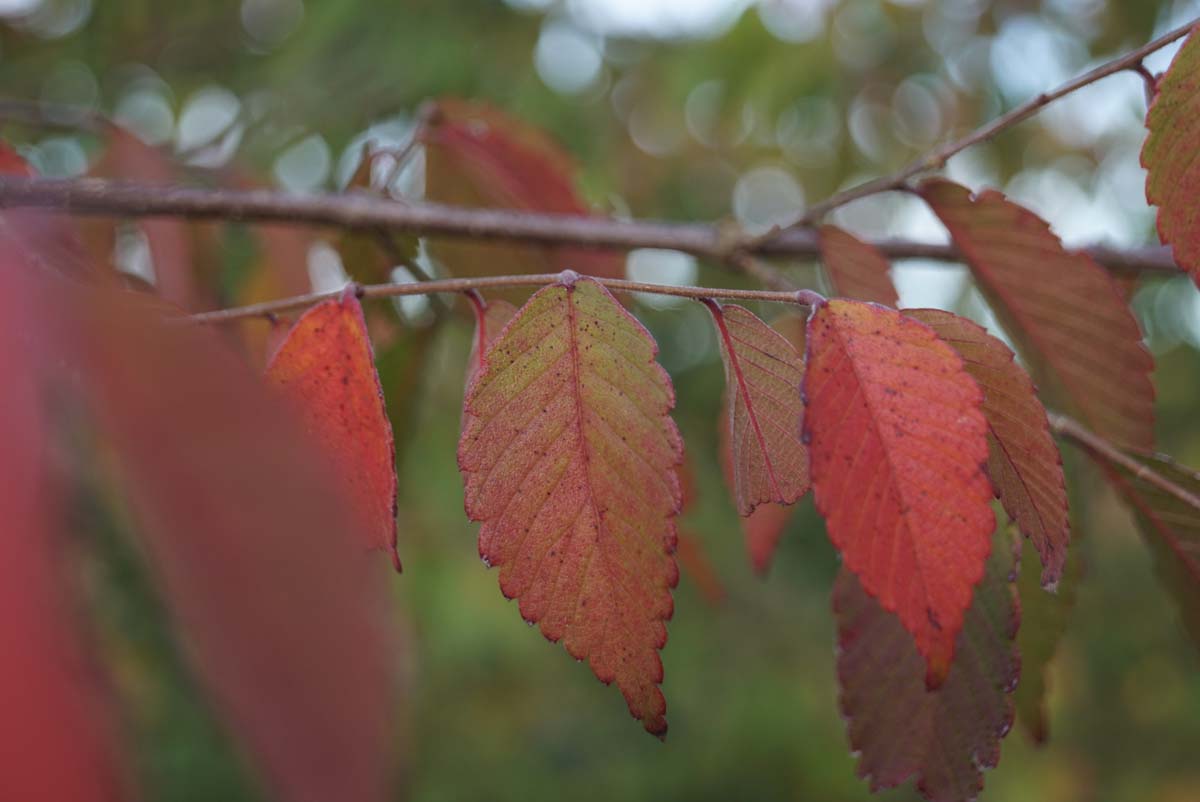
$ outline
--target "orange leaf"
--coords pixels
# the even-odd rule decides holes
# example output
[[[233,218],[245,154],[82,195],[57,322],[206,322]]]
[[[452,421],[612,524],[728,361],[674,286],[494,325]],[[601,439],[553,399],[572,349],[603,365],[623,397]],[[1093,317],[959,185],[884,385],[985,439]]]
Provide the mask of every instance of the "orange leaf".
[[[762,502],[791,504],[807,492],[809,486],[808,453],[799,436],[803,411],[799,389],[803,374],[803,360],[789,341],[743,307],[706,301],[717,329],[725,366],[730,453],[734,496],[740,515],[747,516]]]
[[[72,579],[65,569],[67,544],[54,513],[65,502],[53,497],[48,467],[50,452],[43,433],[45,400],[38,397],[39,364],[57,361],[43,359],[47,336],[30,310],[33,268],[16,250],[0,250],[0,374],[6,378],[0,390],[0,497],[0,563],[5,569],[0,589],[0,705],[6,724],[0,728],[0,796],[7,800],[71,800],[75,802],[115,802],[128,796],[115,756],[114,736],[100,692],[102,685],[82,647],[71,600],[64,591]],[[0,147],[0,163],[6,156]]]
[[[1141,163],[1147,169],[1146,196],[1149,203],[1158,206],[1157,228],[1162,241],[1172,246],[1175,261],[1200,285],[1200,217],[1197,213],[1197,204],[1200,197],[1200,166],[1193,157],[1200,140],[1200,37],[1193,31],[1183,44],[1166,73],[1158,82],[1157,93],[1147,114],[1146,123],[1149,133],[1141,153]]]
[[[577,168],[572,159],[543,132],[485,103],[450,99],[439,100],[421,134],[426,156],[426,198],[432,201],[467,206],[588,215],[592,212],[573,187]],[[454,274],[469,276],[535,273],[572,269],[585,274],[616,278],[624,277],[624,259],[617,253],[574,247],[538,248],[431,240],[431,250]]]
[[[838,626],[838,673],[841,703],[853,749],[859,754],[858,774],[869,779],[873,790],[894,787],[915,775],[917,788],[932,802],[960,802],[975,799],[983,786],[982,769],[996,767],[1000,756],[1000,740],[1010,731],[1014,706],[1012,695],[1022,668],[1014,641],[1021,618],[1015,586],[1015,544],[1003,529],[958,636],[960,649],[944,685],[931,693],[922,682],[923,662],[900,622],[866,593],[854,575],[843,569],[834,587],[833,604]]]
[[[1098,433],[1121,444],[1149,449],[1153,446],[1154,391],[1149,375],[1154,367],[1135,320],[1112,277],[1084,253],[1067,251],[1043,220],[991,189],[973,197],[968,189],[950,182],[936,179],[925,182],[919,192],[946,226],[996,313],[1019,344],[1042,391],[1057,391]]]
[[[228,721],[228,730],[244,744],[280,798],[294,802],[343,798],[379,802],[388,797],[396,649],[382,615],[390,608],[380,568],[336,533],[360,528],[354,506],[316,444],[311,443],[298,416],[232,351],[218,331],[163,322],[161,316],[112,292],[82,292],[70,307],[81,374],[100,425],[117,457],[147,557],[199,677]]]
[[[985,470],[988,452],[981,390],[964,370],[961,359],[926,326],[895,311],[874,304],[834,300],[821,305],[810,318],[808,329],[808,364],[804,387],[806,401],[805,434],[809,440],[816,505],[825,518],[830,538],[867,591],[900,617],[927,662],[927,682],[932,688],[944,680],[954,654],[954,645],[974,587],[982,577],[995,521],[989,504],[992,494]]]
[[[875,302],[892,307],[898,306],[898,296],[889,276],[890,264],[886,257],[873,246],[832,225],[823,225],[818,231],[822,262],[825,267],[835,295],[858,300]]]
[[[267,376],[298,404],[308,429],[313,432],[332,458],[337,475],[346,481],[357,510],[362,514],[366,546],[389,550],[396,570],[400,570],[396,533],[397,489],[394,442],[362,310],[353,290],[348,286],[339,299],[323,301],[303,314],[274,353],[267,368]]]
[[[569,274],[562,283],[540,289],[521,309],[487,351],[483,367],[468,389],[458,461],[466,485],[466,510],[470,519],[482,522],[478,549],[486,562],[500,568],[500,587],[507,598],[519,598],[521,615],[579,660],[587,659],[601,682],[616,682],[633,713],[652,734],[664,735],[667,728],[659,653],[667,638],[665,623],[674,611],[670,590],[677,582],[675,517],[682,503],[677,467],[682,462],[682,442],[669,413],[675,402],[670,379],[654,359],[658,349],[648,333],[600,284]]]
[[[983,409],[989,428],[989,449],[988,470],[995,492],[1007,512],[1038,551],[1043,565],[1042,585],[1054,585],[1061,576],[1070,537],[1067,495],[1060,453],[1052,438],[1046,413],[1027,374],[1013,359],[1013,354],[1001,341],[990,335],[980,326],[962,317],[936,309],[917,309],[904,312],[926,324],[958,352],[968,373],[976,380],[984,394]]]

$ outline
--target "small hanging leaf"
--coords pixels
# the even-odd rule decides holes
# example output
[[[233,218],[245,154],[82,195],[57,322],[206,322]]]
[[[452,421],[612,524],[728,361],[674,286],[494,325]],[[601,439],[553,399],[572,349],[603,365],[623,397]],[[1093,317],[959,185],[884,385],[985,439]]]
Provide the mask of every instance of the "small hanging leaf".
[[[362,518],[368,546],[389,551],[397,571],[401,568],[397,550],[396,517],[397,491],[394,442],[362,310],[352,287],[346,287],[339,300],[327,300],[311,308],[296,322],[269,362],[266,375],[295,402],[307,426],[332,458],[336,475],[344,480]]]
[[[804,431],[809,442],[816,506],[826,520],[829,536],[868,593],[878,598],[884,609],[897,614],[928,663],[927,683],[934,688],[945,679],[974,586],[983,575],[995,522],[990,503],[993,494],[985,470],[988,454],[986,421],[980,410],[983,394],[964,369],[961,358],[928,327],[893,310],[867,303],[833,300],[821,305],[809,320]]]
[[[1061,456],[1051,436],[1046,413],[1027,374],[1013,359],[1013,354],[1002,342],[971,321],[951,313],[933,309],[904,310],[931,328],[960,355],[966,370],[979,385],[984,394],[983,411],[989,427],[989,449],[988,470],[995,492],[1007,512],[1038,551],[1043,567],[1041,579],[1043,585],[1052,586],[1061,576],[1070,537],[1070,528]]]
[[[1019,345],[1041,389],[1061,396],[1061,401],[1078,410],[1091,428],[1119,444],[1148,449],[1153,447],[1154,390],[1149,377],[1154,363],[1142,340],[1138,325],[1111,276],[1084,253],[1067,251],[1045,221],[991,189],[974,196],[966,188],[939,178],[922,183],[919,192],[946,226],[992,306]]]
[[[889,276],[890,265],[886,257],[873,246],[832,225],[823,225],[818,231],[822,261],[833,289],[833,294],[842,297],[879,303],[891,307],[897,307],[899,302],[898,296]]]
[[[649,334],[600,284],[568,274],[562,282],[536,292],[485,353],[484,364],[468,389],[458,459],[466,487],[466,511],[471,520],[481,521],[479,550],[486,563],[500,568],[500,586],[506,597],[519,599],[521,615],[579,660],[586,659],[601,682],[615,682],[648,732],[662,736],[667,728],[660,656],[673,606],[670,591],[677,583],[675,517],[682,503],[677,467],[682,462],[682,442],[669,413],[675,402],[670,379],[654,360],[657,349]]]
[[[920,792],[934,802],[962,802],[975,799],[984,786],[981,770],[997,766],[1001,741],[1010,729],[1013,718],[1012,696],[1022,667],[1014,642],[1020,621],[1020,608],[1014,587],[1016,542],[1001,530],[983,579],[966,614],[955,659],[944,686],[929,692],[922,682],[923,662],[900,621],[867,593],[852,572],[842,569],[834,588],[833,605],[838,627],[838,673],[841,703],[853,749],[860,753],[858,772],[876,790],[895,787],[913,777]]]
[[[743,307],[706,301],[717,329],[725,366],[727,419],[734,498],[740,515],[748,517],[760,503],[791,504],[809,490],[808,450],[799,439],[803,409],[799,388],[803,375],[803,359],[789,341]]]
[[[1197,205],[1200,197],[1200,165],[1193,157],[1200,138],[1200,38],[1193,32],[1184,42],[1167,71],[1158,82],[1157,93],[1147,113],[1146,126],[1149,132],[1141,153],[1141,163],[1148,171],[1146,182],[1146,199],[1158,208],[1157,226],[1161,241],[1172,246],[1175,261],[1200,285],[1200,216]]]

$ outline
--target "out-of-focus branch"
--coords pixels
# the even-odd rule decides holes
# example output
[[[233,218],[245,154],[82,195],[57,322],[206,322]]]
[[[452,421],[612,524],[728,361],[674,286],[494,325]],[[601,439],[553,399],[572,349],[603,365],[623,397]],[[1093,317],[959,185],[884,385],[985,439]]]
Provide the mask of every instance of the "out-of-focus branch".
[[[943,168],[951,157],[975,145],[988,140],[1005,130],[1033,116],[1047,106],[1059,99],[1109,76],[1131,69],[1136,71],[1146,57],[1185,36],[1200,23],[1199,18],[1177,28],[1122,56],[1105,63],[1049,92],[1040,94],[960,138],[947,143],[912,162],[897,173],[868,181],[835,194],[810,208],[792,225],[805,225],[817,220],[836,208],[871,195],[907,188],[911,179],[923,173]],[[779,234],[769,233],[761,239],[768,239]]]
[[[298,195],[269,190],[205,189],[89,179],[50,180],[0,176],[0,208],[33,207],[84,215],[133,218],[162,217],[321,226],[370,232],[379,230],[468,239],[623,250],[639,248],[673,249],[728,263],[739,261],[743,272],[754,272],[742,255],[766,258],[816,258],[820,252],[816,231],[796,227],[745,250],[728,236],[727,225],[610,219],[601,217],[459,207],[428,203],[404,203],[358,194]],[[1171,274],[1179,272],[1167,248],[1120,249],[1096,247],[1086,249],[1097,261],[1115,271],[1130,273],[1149,272]],[[945,262],[960,262],[960,255],[953,246],[900,240],[883,240],[872,243],[891,259],[915,258]]]

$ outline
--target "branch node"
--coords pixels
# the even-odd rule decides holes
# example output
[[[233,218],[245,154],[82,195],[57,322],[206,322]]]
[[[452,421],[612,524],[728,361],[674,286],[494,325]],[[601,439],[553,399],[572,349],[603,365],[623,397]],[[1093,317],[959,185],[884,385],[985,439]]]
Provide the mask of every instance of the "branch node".
[[[576,282],[581,278],[580,274],[573,270],[569,269],[565,269],[559,273],[558,283],[569,289],[573,288]]]
[[[795,303],[815,309],[818,309],[823,306],[828,302],[826,298],[820,294],[812,290],[806,289],[802,289],[795,292]]]

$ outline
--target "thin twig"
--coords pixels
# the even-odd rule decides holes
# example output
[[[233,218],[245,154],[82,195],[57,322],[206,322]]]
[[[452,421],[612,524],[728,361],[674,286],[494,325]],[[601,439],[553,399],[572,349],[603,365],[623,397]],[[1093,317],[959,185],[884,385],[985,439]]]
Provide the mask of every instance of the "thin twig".
[[[1048,415],[1051,428],[1054,432],[1071,441],[1093,455],[1111,464],[1123,468],[1139,479],[1143,480],[1200,512],[1200,498],[1125,453],[1116,446],[1088,429],[1078,422],[1064,415],[1050,411]]]
[[[677,250],[726,262],[732,255],[723,225],[610,219],[602,217],[459,207],[428,203],[401,203],[360,193],[298,195],[277,191],[177,187],[86,178],[57,180],[0,176],[0,207],[41,207],[73,214],[131,218],[160,217],[319,226],[366,231],[384,229],[392,232],[545,245],[566,245],[607,249],[661,248]],[[1168,248],[1116,249],[1101,246],[1085,249],[1094,258],[1115,272],[1179,273]],[[742,253],[765,257],[816,258],[820,253],[815,231],[797,227]],[[899,240],[881,240],[872,243],[890,258],[959,262],[962,258],[954,246]]]
[[[539,287],[558,283],[565,277],[561,272],[544,274],[444,279],[424,282],[392,283],[364,285],[359,288],[359,296],[365,298],[391,297],[440,293],[459,293],[498,288]],[[625,293],[636,292],[704,300],[712,298],[747,301],[760,301],[808,305],[796,292],[665,285],[613,278],[589,277],[613,291]],[[249,305],[184,316],[180,320],[192,323],[217,323],[256,317],[308,307],[327,299],[340,297],[341,290],[308,294]]]
[[[1109,76],[1140,65],[1145,57],[1185,36],[1200,23],[1199,18],[1165,34],[1137,49],[1103,64],[1049,92],[1040,94],[960,138],[945,144],[912,162],[897,173],[872,180],[837,193],[807,210],[793,225],[809,224],[836,208],[871,195],[906,187],[912,178],[923,173],[943,168],[951,157],[968,148],[992,138],[1001,132],[1033,116],[1052,102]]]

